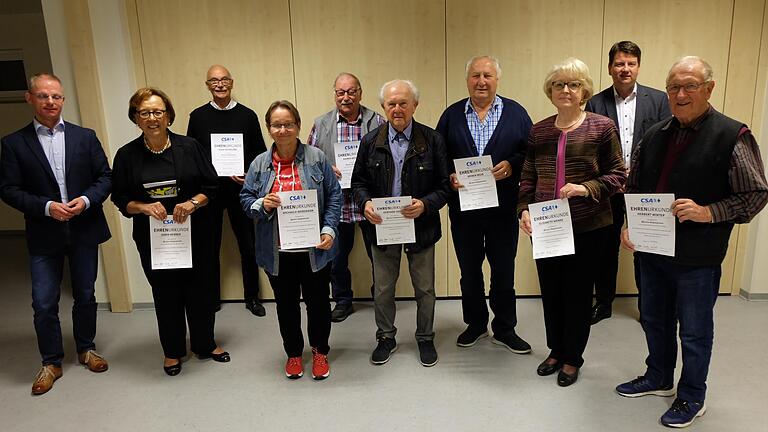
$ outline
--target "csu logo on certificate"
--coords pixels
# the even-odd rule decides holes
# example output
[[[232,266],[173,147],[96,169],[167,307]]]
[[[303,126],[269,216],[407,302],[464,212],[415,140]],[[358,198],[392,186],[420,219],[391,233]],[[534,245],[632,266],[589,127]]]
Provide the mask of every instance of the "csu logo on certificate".
[[[356,145],[345,145],[344,148],[346,150],[354,150],[359,147]]]
[[[166,219],[161,222],[165,225],[171,224],[175,224],[174,220],[172,219]]]
[[[289,198],[290,201],[298,201],[306,199],[306,195],[302,194],[298,195],[291,195]]]
[[[541,208],[541,212],[544,213],[552,211],[557,210],[558,206],[555,204],[553,204],[551,205],[544,206]]]
[[[395,204],[399,203],[399,200],[395,199],[391,199],[389,200],[385,200],[385,204]]]
[[[482,161],[478,160],[470,160],[472,161],[467,161],[466,164],[467,167],[471,167],[478,166],[482,164]]]
[[[640,198],[640,202],[643,203],[651,203],[649,204],[656,203],[660,203],[662,199],[658,198],[652,198],[642,197],[644,198]]]

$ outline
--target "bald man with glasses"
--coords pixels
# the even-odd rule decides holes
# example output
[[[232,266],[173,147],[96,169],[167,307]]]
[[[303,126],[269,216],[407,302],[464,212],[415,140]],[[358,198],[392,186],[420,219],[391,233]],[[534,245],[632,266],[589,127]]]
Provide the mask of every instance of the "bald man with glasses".
[[[212,288],[220,297],[220,264],[219,259],[221,246],[223,215],[226,210],[240,252],[245,306],[254,316],[264,317],[266,312],[259,299],[259,276],[255,256],[255,235],[252,223],[245,215],[240,204],[239,194],[244,182],[244,174],[255,157],[266,150],[258,118],[254,111],[232,98],[234,80],[229,70],[222,65],[212,65],[207,72],[205,84],[212,97],[211,101],[197,108],[190,114],[187,135],[197,140],[202,145],[205,155],[212,159],[212,140],[227,138],[238,140],[243,144],[243,166],[241,175],[220,175],[217,199],[211,202],[211,210],[213,214],[213,254],[216,258],[212,264],[211,281]]]

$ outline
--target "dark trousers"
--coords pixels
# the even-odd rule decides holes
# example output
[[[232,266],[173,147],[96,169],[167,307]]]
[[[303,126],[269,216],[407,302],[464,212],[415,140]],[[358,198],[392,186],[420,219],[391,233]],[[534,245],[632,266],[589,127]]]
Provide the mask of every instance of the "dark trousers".
[[[625,205],[623,193],[618,193],[611,196],[610,201],[613,218],[613,223],[610,227],[610,234],[603,249],[604,254],[599,264],[595,282],[595,292],[596,302],[610,307],[615,299],[617,286],[617,276],[619,263],[620,241],[621,231],[624,223]]]
[[[638,253],[643,287],[641,322],[646,336],[649,354],[646,360],[647,370],[644,376],[659,386],[673,383],[677,354],[677,326],[679,321],[679,332],[682,350],[682,368],[680,380],[677,387],[677,397],[687,401],[703,402],[706,394],[706,382],[712,351],[714,327],[713,309],[718,295],[721,273],[721,266],[686,266],[675,263],[671,258],[645,253]]]
[[[592,289],[597,273],[598,261],[611,233],[610,226],[574,235],[575,255],[537,259],[536,263],[542,297],[547,343],[551,351],[549,356],[569,365],[580,367],[584,364],[583,354],[589,337],[592,300]]]
[[[338,233],[335,239],[338,245],[339,251],[333,260],[330,274],[333,300],[338,304],[348,304],[352,302],[353,296],[352,282],[351,273],[348,266],[349,255],[353,249],[355,238],[355,223],[340,222],[337,227]],[[366,236],[363,236],[364,245],[369,259],[372,264],[371,245]],[[371,264],[372,272],[373,274],[373,267]]]
[[[494,314],[491,326],[494,333],[501,335],[513,332],[517,323],[516,310],[516,295],[514,285],[515,260],[518,238],[518,223],[515,215],[505,215],[499,212],[488,213],[470,212],[466,214],[458,212],[451,212],[451,233],[461,273],[460,284],[462,295],[463,320],[469,326],[475,328],[487,328],[489,317],[485,296],[484,278],[482,268],[485,257],[489,260],[491,274],[489,295],[490,307]]]
[[[316,272],[312,272],[308,252],[281,252],[279,255],[278,276],[267,274],[275,296],[278,321],[285,351],[288,357],[301,357],[304,346],[304,339],[301,327],[300,297],[302,293],[307,311],[307,331],[310,345],[317,348],[320,353],[327,354],[330,349],[328,342],[331,326],[331,313],[329,296],[330,264]]]
[[[77,352],[81,353],[95,348],[94,340],[96,331],[97,308],[94,291],[98,262],[98,245],[70,244],[64,253],[53,255],[30,255],[30,263],[32,290],[32,305],[34,312],[34,325],[43,365],[51,364],[60,366],[64,357],[60,320],[58,314],[65,255],[68,259],[74,301],[72,311],[73,330]]]
[[[196,354],[209,354],[217,347],[214,337],[215,313],[214,305],[216,300],[200,270],[188,269],[152,270],[149,252],[142,255],[142,267],[152,289],[160,339],[165,358],[180,358],[186,356],[186,329],[189,325],[190,345],[191,351]]]
[[[210,264],[211,271],[210,276],[212,280],[212,288],[220,301],[221,286],[220,253],[222,238],[222,227],[224,210],[227,211],[231,227],[238,245],[241,261],[242,274],[245,299],[257,299],[259,294],[259,286],[258,267],[256,263],[255,254],[254,230],[253,221],[246,216],[240,203],[239,194],[242,187],[228,178],[219,178],[219,192],[216,198],[211,201],[212,226],[213,258]]]

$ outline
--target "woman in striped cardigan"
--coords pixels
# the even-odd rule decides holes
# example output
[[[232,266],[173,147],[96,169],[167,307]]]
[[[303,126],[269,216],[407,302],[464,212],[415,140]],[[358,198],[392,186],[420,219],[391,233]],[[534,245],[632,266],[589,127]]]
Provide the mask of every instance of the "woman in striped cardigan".
[[[527,204],[555,199],[569,199],[574,236],[575,254],[536,260],[542,298],[549,355],[537,368],[537,373],[543,377],[559,371],[557,383],[564,388],[577,380],[589,334],[593,287],[598,263],[609,240],[612,217],[609,197],[623,186],[626,176],[617,132],[612,119],[584,111],[584,106],[593,93],[593,85],[587,66],[578,59],[570,58],[552,68],[544,82],[544,90],[557,110],[557,114],[540,121],[532,127],[529,137],[527,154],[522,171],[518,208],[521,229],[531,236],[531,223]]]

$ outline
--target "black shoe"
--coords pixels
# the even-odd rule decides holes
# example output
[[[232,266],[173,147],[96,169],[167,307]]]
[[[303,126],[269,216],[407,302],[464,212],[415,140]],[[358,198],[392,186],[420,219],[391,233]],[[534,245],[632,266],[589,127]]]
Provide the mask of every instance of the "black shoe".
[[[170,376],[175,376],[179,374],[181,372],[182,368],[182,364],[180,359],[178,359],[178,363],[175,364],[170,366],[163,366],[163,368],[166,374]]]
[[[461,347],[470,347],[475,345],[479,339],[489,336],[486,328],[475,328],[468,326],[457,338],[456,344]]]
[[[492,343],[502,346],[515,353],[520,354],[527,354],[531,352],[531,346],[514,332],[512,332],[505,335],[494,334],[491,340]]]
[[[561,364],[558,362],[551,364],[547,363],[548,358],[538,366],[536,371],[539,376],[548,376],[553,374],[561,369]]]
[[[577,381],[579,373],[579,369],[576,369],[573,375],[565,373],[562,368],[558,374],[557,380],[557,384],[561,387],[566,387],[571,385]]]
[[[397,348],[396,342],[394,338],[385,338],[387,337],[378,339],[378,344],[371,356],[371,363],[376,365],[380,365],[385,363],[389,361],[391,355]]]
[[[423,341],[417,341],[420,357],[420,361],[423,366],[428,367],[434,366],[438,361],[438,355],[435,348],[433,340],[427,340]]]
[[[266,315],[266,311],[264,307],[258,299],[245,299],[245,307],[254,315],[258,317],[263,317]]]
[[[331,313],[331,322],[340,322],[344,321],[347,317],[353,313],[354,309],[352,303],[337,303]]]
[[[199,359],[211,359],[217,362],[222,363],[231,362],[230,354],[224,350],[224,352],[217,354],[212,353],[200,354],[197,355]]]
[[[610,318],[612,314],[612,309],[610,305],[606,305],[601,303],[597,303],[592,307],[591,320],[591,325],[593,325],[603,320],[603,319]]]

